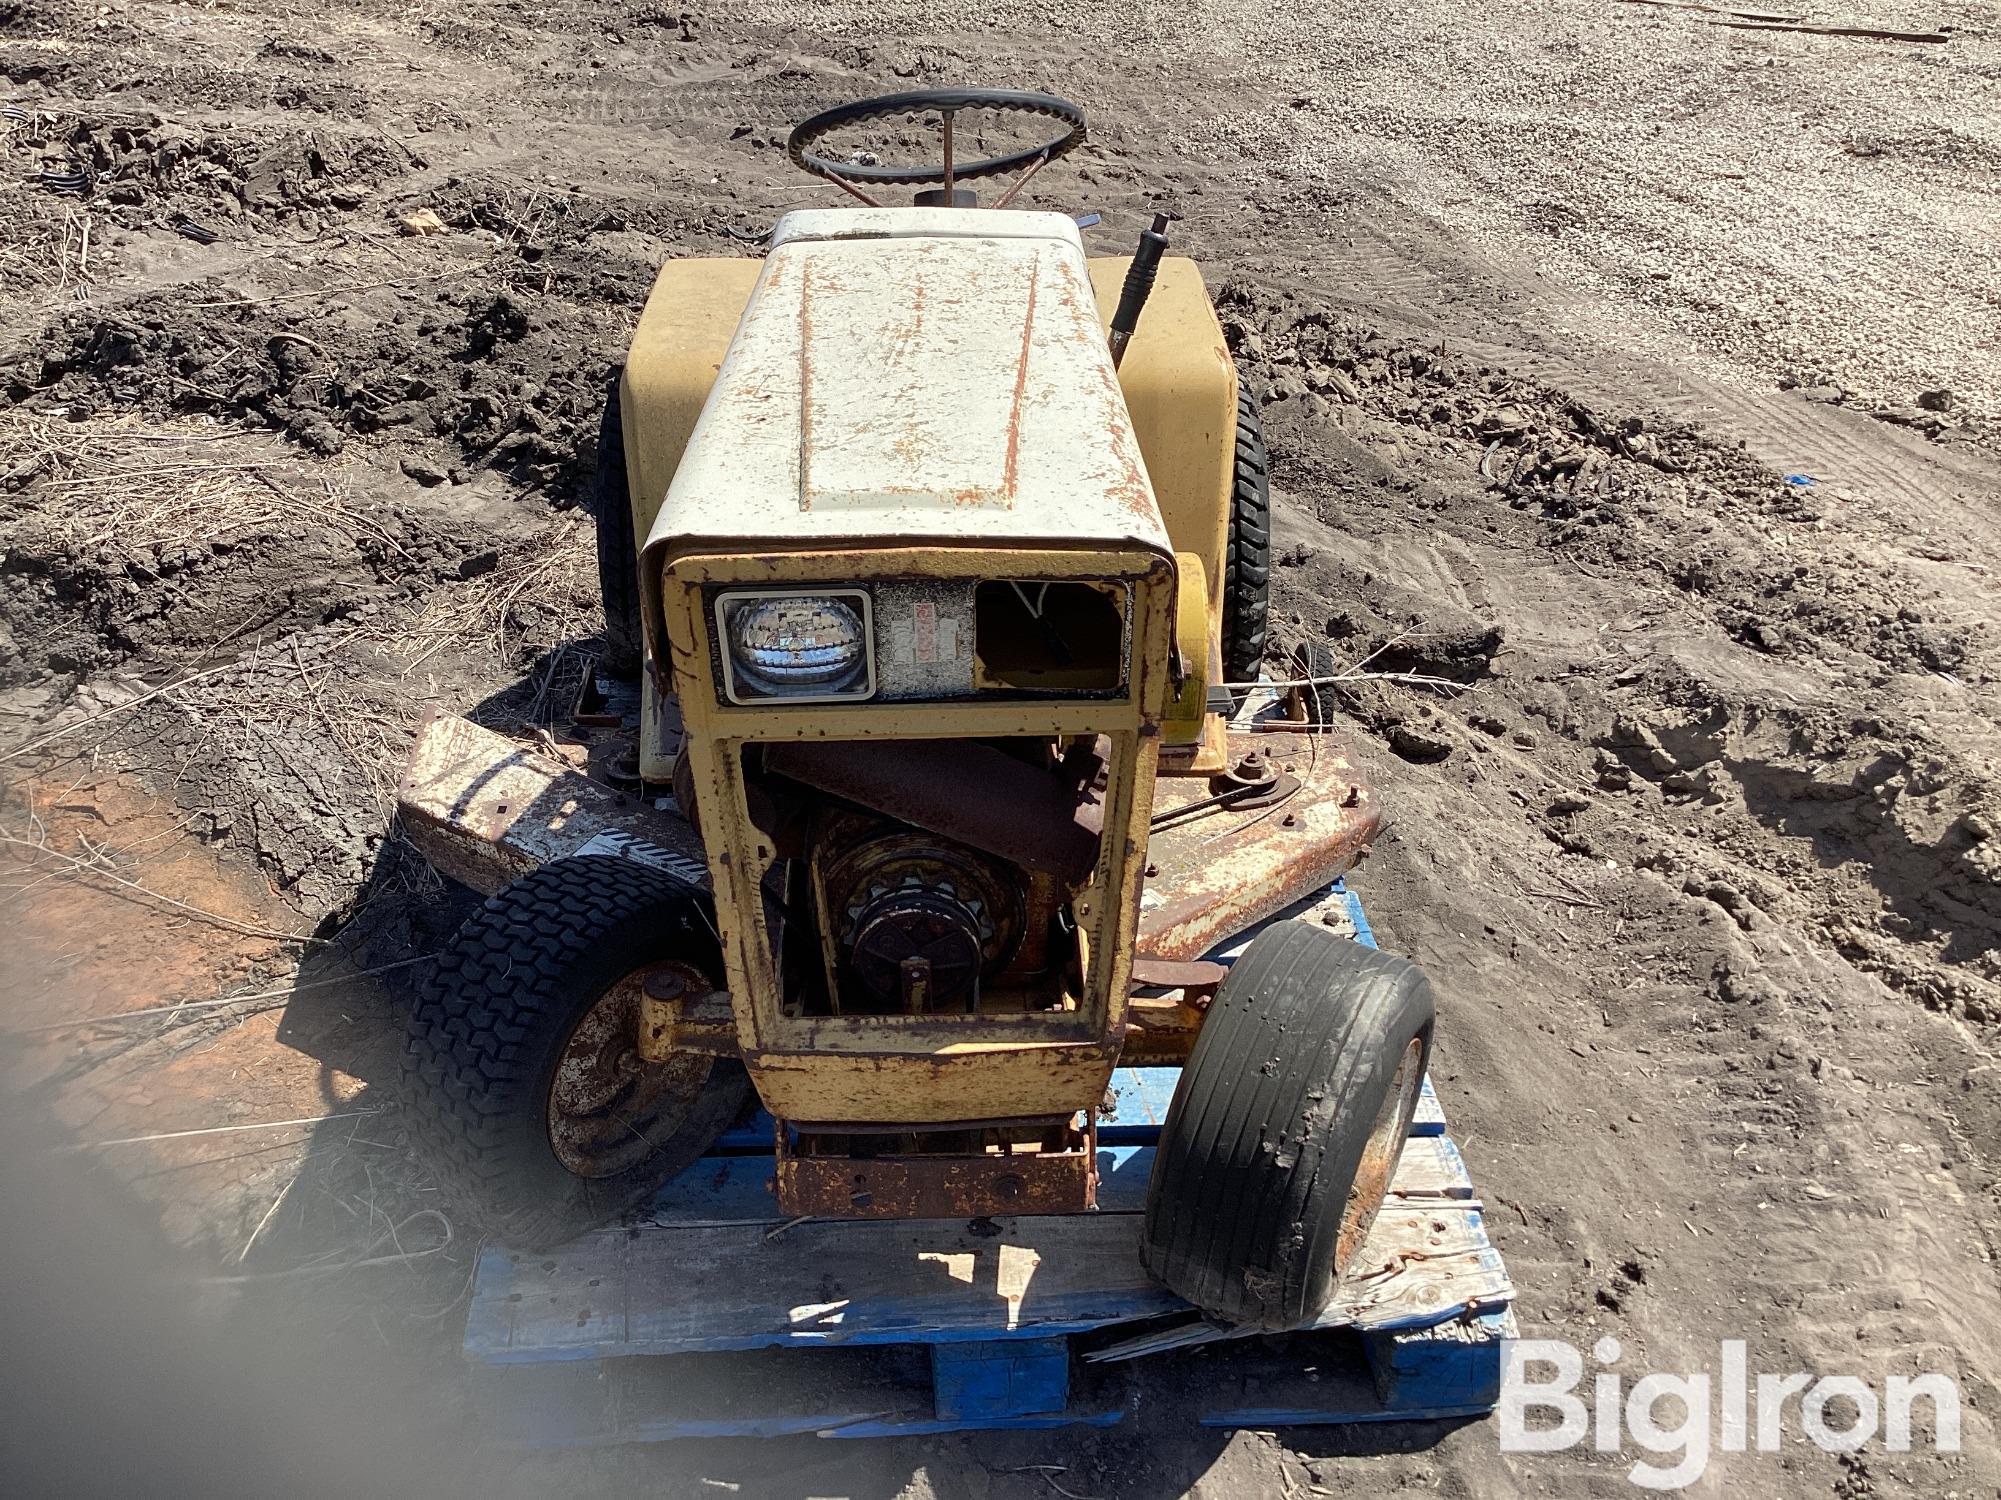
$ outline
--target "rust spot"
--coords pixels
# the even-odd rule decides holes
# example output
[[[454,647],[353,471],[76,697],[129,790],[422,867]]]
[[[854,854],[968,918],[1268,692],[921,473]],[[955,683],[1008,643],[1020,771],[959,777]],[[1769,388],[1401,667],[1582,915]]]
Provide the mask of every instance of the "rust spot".
[[[960,1218],[1010,1214],[1057,1214],[1086,1212],[1096,1205],[1095,1145],[1079,1132],[1062,1150],[1003,1153],[851,1156],[843,1153],[809,1154],[815,1143],[803,1137],[797,1154],[781,1139],[776,1169],[776,1194],[782,1214],[842,1219]]]
[[[798,466],[799,506],[802,511],[811,509],[810,463],[812,451],[812,363],[810,352],[813,346],[811,300],[813,286],[811,262],[802,262],[799,311],[800,347],[799,353],[800,375],[799,385],[800,397]]]
[[[1147,851],[1163,873],[1147,887],[1160,901],[1140,915],[1135,951],[1153,959],[1195,959],[1221,940],[1321,887],[1355,865],[1378,830],[1379,813],[1365,798],[1349,801],[1357,780],[1337,741],[1326,736],[1265,736],[1231,733],[1228,750],[1233,762],[1260,748],[1268,760],[1290,761],[1302,767],[1301,787],[1285,804],[1285,814],[1237,813],[1225,807],[1155,831]],[[1156,814],[1207,794],[1206,784],[1176,779],[1163,780],[1156,795]]]
[[[1040,280],[1038,265],[1031,264],[1027,302],[1024,310],[1022,340],[1018,361],[1007,427],[1002,492],[1011,506],[1017,496],[1020,433]]]

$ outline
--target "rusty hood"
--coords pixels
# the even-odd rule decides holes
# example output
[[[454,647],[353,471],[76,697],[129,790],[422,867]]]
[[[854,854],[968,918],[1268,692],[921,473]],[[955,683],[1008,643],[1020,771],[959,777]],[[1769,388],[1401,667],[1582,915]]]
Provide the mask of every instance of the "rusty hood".
[[[643,575],[651,595],[670,556],[686,553],[873,544],[1137,546],[1171,557],[1169,542],[1105,341],[1078,230],[1064,215],[957,209],[812,210],[786,215],[648,539]]]

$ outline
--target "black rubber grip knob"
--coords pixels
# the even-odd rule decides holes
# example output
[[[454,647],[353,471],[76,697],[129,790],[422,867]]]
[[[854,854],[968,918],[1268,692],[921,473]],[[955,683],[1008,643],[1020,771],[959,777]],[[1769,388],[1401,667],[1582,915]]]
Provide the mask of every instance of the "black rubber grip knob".
[[[1156,215],[1153,227],[1142,233],[1139,244],[1124,279],[1121,296],[1110,325],[1112,333],[1130,336],[1136,328],[1138,320],[1155,284],[1160,262],[1168,245],[1166,226],[1169,221],[1166,215]]]

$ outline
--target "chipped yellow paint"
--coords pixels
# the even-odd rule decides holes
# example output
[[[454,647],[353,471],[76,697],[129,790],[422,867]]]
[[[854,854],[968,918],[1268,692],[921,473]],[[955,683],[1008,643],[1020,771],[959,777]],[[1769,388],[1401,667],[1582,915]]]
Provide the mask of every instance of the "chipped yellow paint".
[[[1176,645],[1182,677],[1177,685],[1172,683],[1163,718],[1163,743],[1169,747],[1191,746],[1200,741],[1207,719],[1207,691],[1211,676],[1211,655],[1220,656],[1209,598],[1206,574],[1201,558],[1194,553],[1177,553],[1177,600]]]
[[[1220,622],[1231,492],[1233,487],[1238,374],[1196,263],[1182,257],[1163,258],[1154,290],[1117,372],[1160,513],[1175,552],[1196,554],[1203,562],[1214,617]],[[1089,273],[1103,322],[1108,328],[1130,259],[1126,257],[1092,259]]]
[[[1123,552],[929,547],[754,555],[672,554],[658,592],[699,805],[742,1054],[767,1108],[784,1119],[930,1122],[1065,1112],[1094,1104],[1108,1082],[1121,1042],[1163,710],[1170,685],[1166,663],[1176,601],[1175,572],[1167,559],[1146,548]],[[809,1017],[787,1014],[761,888],[776,851],[750,818],[741,755],[746,744],[797,739],[992,737],[1104,733],[1111,748],[1099,863],[1076,902],[1083,990],[1052,1011],[999,1011],[967,1016]],[[778,708],[729,705],[715,691],[707,595],[714,588],[749,583],[965,576],[975,555],[981,577],[1123,580],[1131,590],[1133,625],[1123,699],[817,704]]]
[[[762,269],[761,259],[670,259],[661,267],[630,345],[621,384],[623,431],[637,552],[645,542],[736,329],[741,312]]]

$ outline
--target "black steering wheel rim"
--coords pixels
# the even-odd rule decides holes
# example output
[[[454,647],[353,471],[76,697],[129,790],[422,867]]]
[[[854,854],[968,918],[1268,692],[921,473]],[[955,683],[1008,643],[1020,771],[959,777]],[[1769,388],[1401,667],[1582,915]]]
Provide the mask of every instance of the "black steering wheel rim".
[[[862,99],[817,113],[791,130],[787,145],[788,158],[800,169],[819,178],[837,177],[853,182],[892,185],[942,184],[946,179],[945,167],[894,167],[854,165],[817,156],[809,149],[835,130],[870,121],[921,113],[949,114],[972,108],[1035,114],[1052,118],[1067,127],[1063,134],[1042,145],[1004,155],[953,163],[952,176],[956,181],[1013,172],[1044,160],[1052,161],[1074,150],[1086,137],[1085,112],[1081,106],[1057,96],[1029,91],[967,88],[914,90]]]

